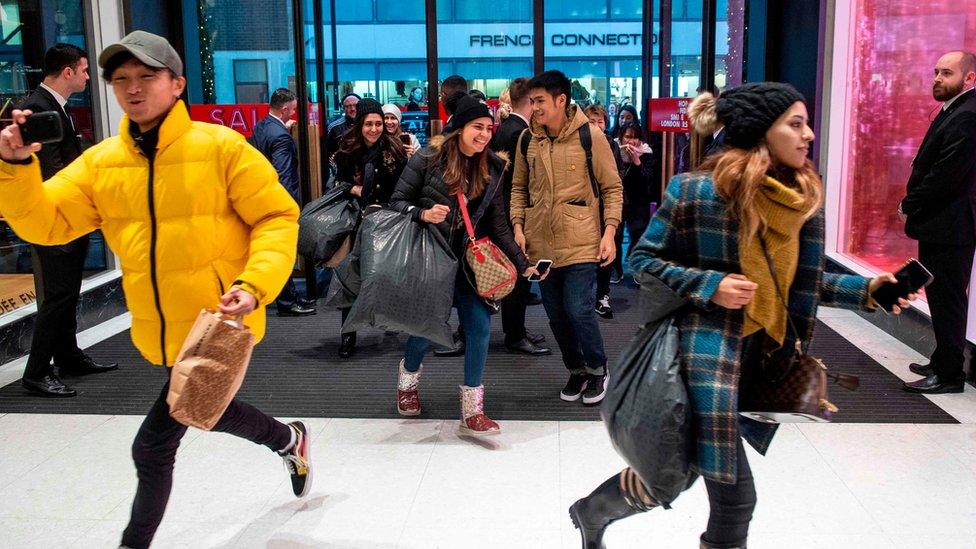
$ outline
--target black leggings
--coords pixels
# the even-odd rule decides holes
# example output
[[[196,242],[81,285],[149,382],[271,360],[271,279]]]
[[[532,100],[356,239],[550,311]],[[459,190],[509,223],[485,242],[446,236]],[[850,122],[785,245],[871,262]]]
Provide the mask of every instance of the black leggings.
[[[166,401],[169,385],[167,381],[143,422],[132,445],[132,456],[137,470],[138,486],[132,508],[130,521],[123,534],[121,542],[124,546],[139,549],[148,547],[162,519],[170,495],[175,457],[181,439],[188,428],[170,417]],[[288,426],[261,412],[249,404],[234,399],[212,431],[228,433],[268,447],[273,450],[282,450],[291,443],[291,431]]]
[[[743,439],[739,438],[737,442],[737,484],[725,484],[705,479],[711,510],[706,531],[700,539],[710,546],[721,548],[743,546],[748,534],[748,529],[757,500],[754,481],[745,451]],[[762,330],[743,339],[741,351],[739,388],[741,396],[741,388],[755,381],[760,371],[764,346],[767,336]]]
[[[706,532],[701,536],[701,541],[711,547],[722,548],[743,546],[748,534],[749,525],[757,502],[757,498],[752,474],[746,455],[741,437],[737,446],[737,484],[726,484],[704,479],[709,499],[710,511]]]

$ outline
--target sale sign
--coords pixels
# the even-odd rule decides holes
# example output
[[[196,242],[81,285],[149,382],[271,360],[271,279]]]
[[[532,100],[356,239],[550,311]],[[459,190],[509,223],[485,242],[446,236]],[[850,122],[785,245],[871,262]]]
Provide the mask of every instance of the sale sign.
[[[254,126],[269,113],[269,104],[195,104],[189,106],[190,116],[192,120],[217,124],[229,127],[248,137],[252,135]],[[309,118],[314,121],[319,119],[318,104],[309,104]],[[321,124],[319,134],[322,134]]]
[[[687,111],[691,98],[660,98],[658,99],[650,99],[648,105],[648,111],[650,115],[648,119],[649,130],[656,132],[690,133],[690,125],[687,115]]]

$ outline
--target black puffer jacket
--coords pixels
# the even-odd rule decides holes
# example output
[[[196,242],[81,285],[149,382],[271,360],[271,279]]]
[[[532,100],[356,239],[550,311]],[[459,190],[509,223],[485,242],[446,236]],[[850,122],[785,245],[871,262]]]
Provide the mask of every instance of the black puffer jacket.
[[[451,230],[464,232],[463,222],[451,222],[461,219],[457,197],[449,194],[448,184],[443,180],[443,168],[431,165],[431,160],[442,140],[434,138],[430,145],[413,156],[408,162],[394,191],[389,205],[391,209],[412,215],[415,221],[421,222],[420,213],[438,204],[446,205],[452,209],[446,221],[436,225],[438,229],[446,239],[456,247],[458,242],[466,242],[466,238],[457,238]],[[483,195],[468,202],[468,209],[475,231],[476,238],[489,237],[511,260],[521,275],[529,266],[529,260],[515,242],[509,225],[503,200],[503,178],[508,160],[489,150],[490,180]],[[481,219],[475,217],[484,200],[491,200]],[[463,247],[453,250],[458,257],[463,257]]]
[[[340,150],[334,157],[336,169],[336,182],[347,182],[353,185],[362,185],[362,196],[358,198],[363,207],[376,204],[384,206],[388,203],[406,163],[406,157],[401,158],[390,149],[385,141],[381,141],[372,148],[361,148],[348,154]]]

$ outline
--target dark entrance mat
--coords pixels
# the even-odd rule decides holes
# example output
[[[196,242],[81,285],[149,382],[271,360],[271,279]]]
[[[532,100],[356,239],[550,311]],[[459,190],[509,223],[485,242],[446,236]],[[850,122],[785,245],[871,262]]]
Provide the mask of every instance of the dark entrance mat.
[[[310,417],[395,418],[396,367],[401,356],[404,337],[376,331],[360,334],[359,352],[350,360],[337,358],[339,312],[320,308],[318,316],[299,318],[279,318],[270,313],[266,339],[255,349],[250,370],[238,397],[275,416]],[[137,354],[126,331],[89,349],[89,353],[98,360],[120,362],[120,371],[65,380],[80,392],[76,398],[51,400],[29,396],[16,382],[0,389],[0,413],[117,414],[144,415],[160,390],[166,374],[161,368],[151,367]],[[559,400],[558,395],[567,375],[557,352],[548,357],[531,358],[505,353],[500,318],[495,317],[486,375],[486,411],[497,420],[599,420],[598,409]],[[830,397],[841,410],[834,419],[839,423],[956,423],[954,419],[924,397],[900,391],[901,380],[822,323],[818,325],[812,352],[836,370],[861,376],[861,389],[855,394],[836,387]],[[463,358],[439,358],[427,356],[421,387],[423,418],[452,419],[459,417],[458,384],[463,383]],[[633,304],[635,288],[614,286],[614,320],[600,320],[609,357],[613,360],[635,332]],[[546,334],[550,344],[554,345],[542,306],[529,307],[527,324],[530,331]]]

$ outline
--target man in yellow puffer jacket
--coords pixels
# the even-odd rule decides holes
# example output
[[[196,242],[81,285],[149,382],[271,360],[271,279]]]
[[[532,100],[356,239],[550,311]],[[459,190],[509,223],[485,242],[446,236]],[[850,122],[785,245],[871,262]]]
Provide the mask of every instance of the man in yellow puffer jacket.
[[[124,113],[119,136],[103,140],[43,184],[35,153],[42,145],[23,142],[19,129],[31,111],[13,111],[14,123],[0,132],[0,211],[21,239],[44,245],[63,244],[99,228],[122,263],[124,293],[132,316],[132,339],[144,357],[152,363],[171,366],[200,309],[218,307],[224,314],[241,315],[259,340],[264,333],[264,306],[273,301],[291,272],[296,253],[298,207],[278,181],[274,168],[235,131],[220,126],[191,121],[180,97],[186,85],[181,59],[166,39],[137,30],[103,51],[97,60]],[[139,481],[130,521],[121,541],[125,547],[148,547],[161,520],[170,491],[175,454],[186,428],[169,417],[166,401],[168,380],[137,434],[132,450]],[[307,425],[299,421],[286,425],[235,399],[213,430],[227,432],[269,447],[284,458],[296,496],[304,496],[311,485]]]

